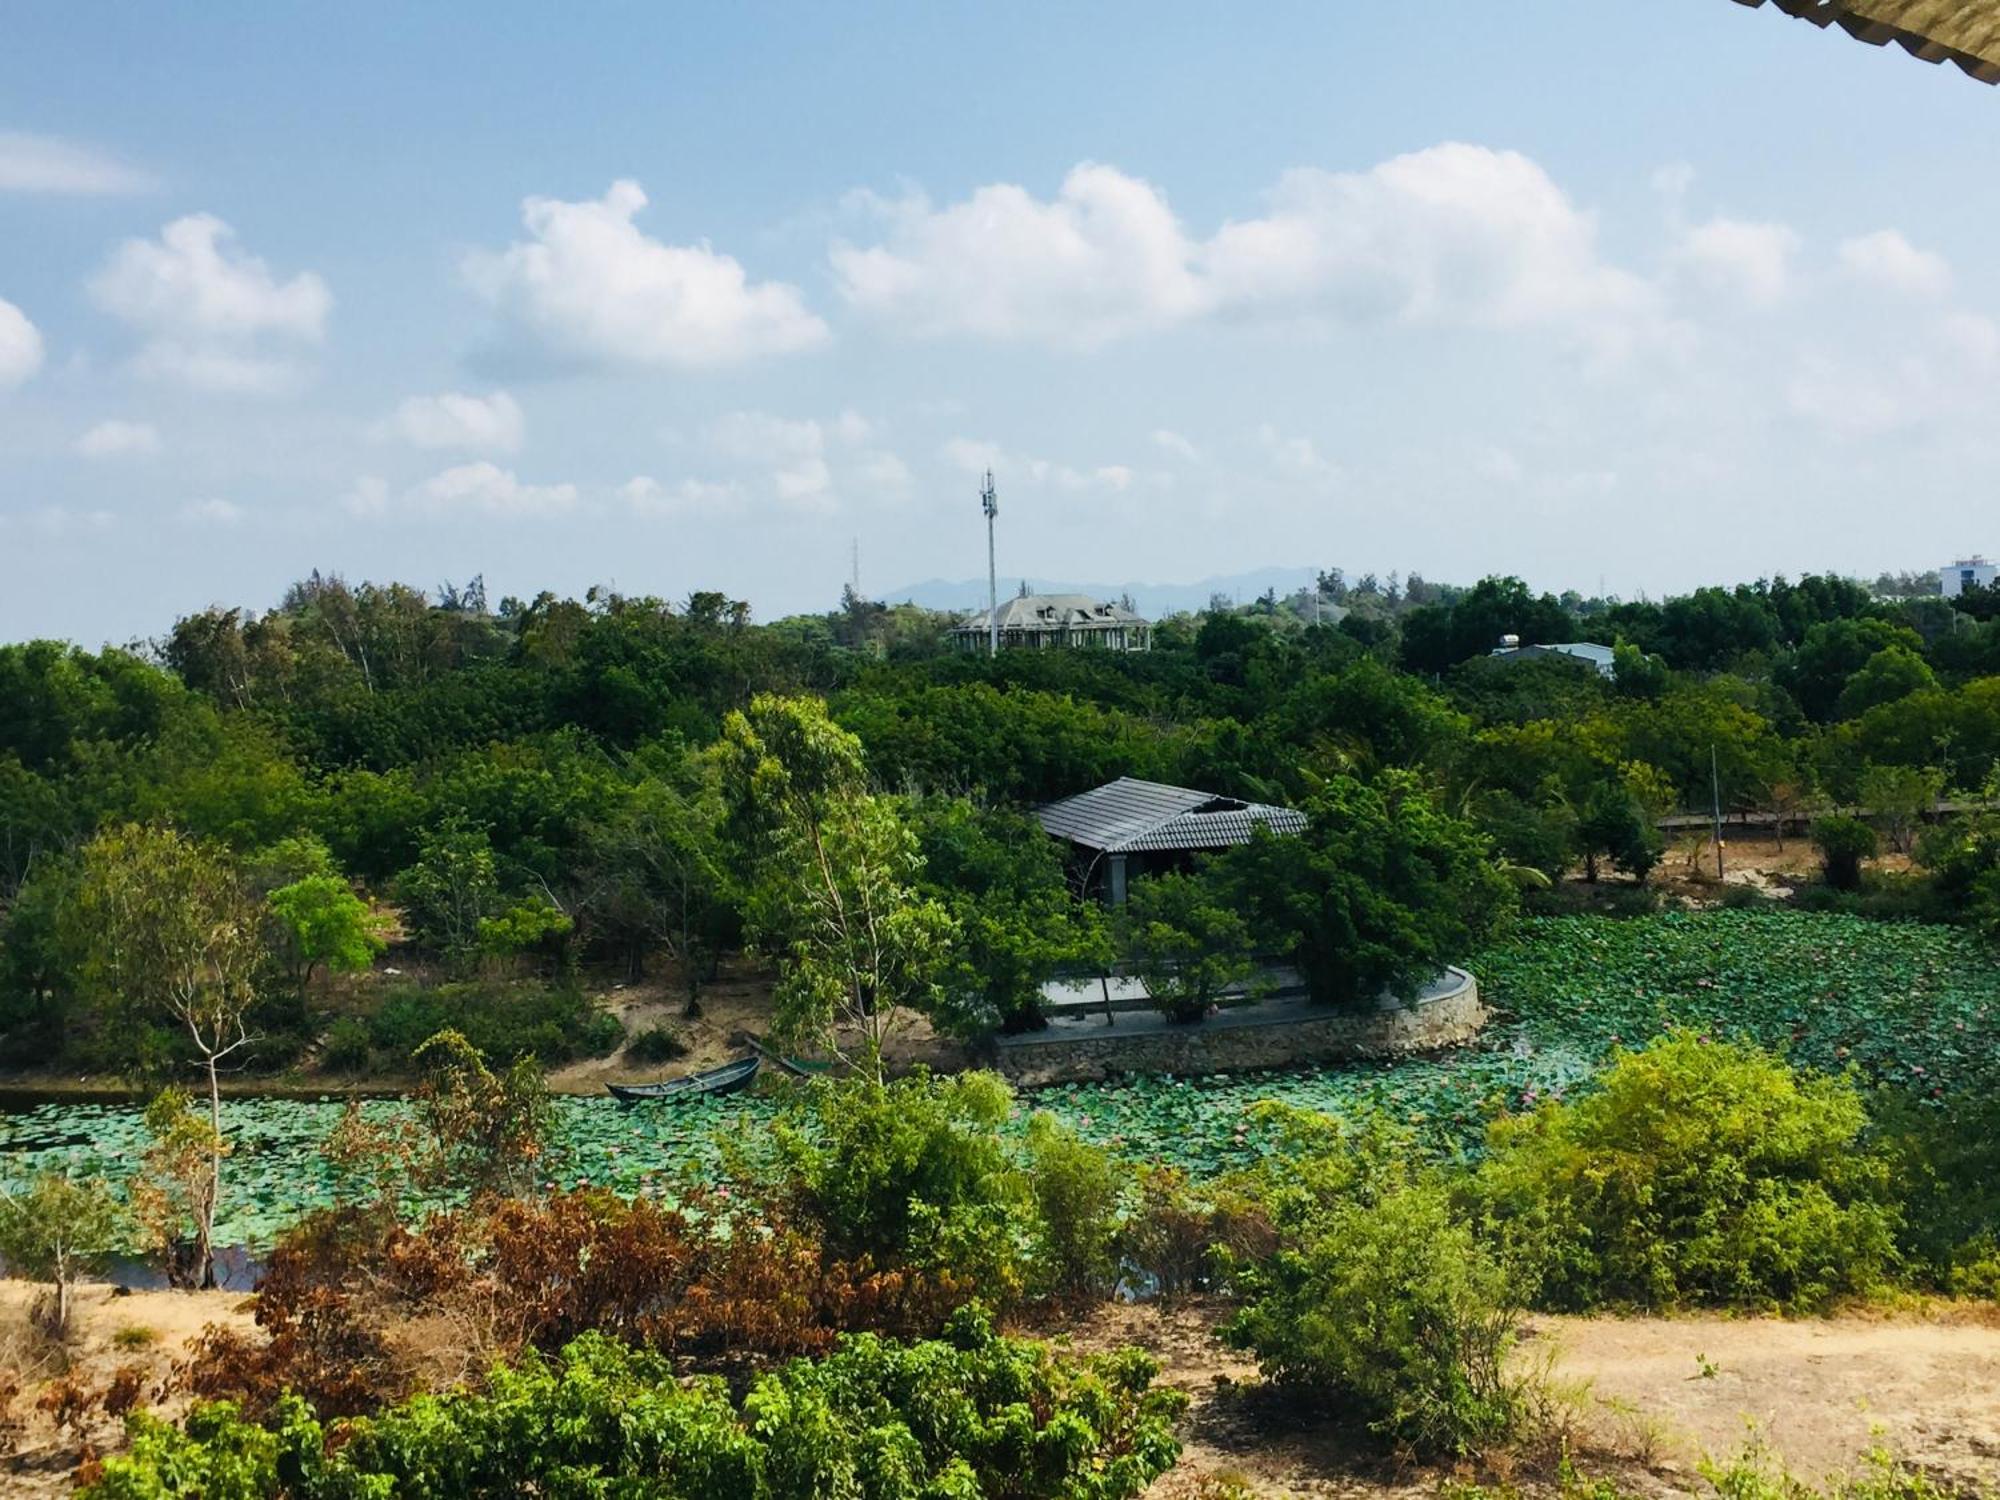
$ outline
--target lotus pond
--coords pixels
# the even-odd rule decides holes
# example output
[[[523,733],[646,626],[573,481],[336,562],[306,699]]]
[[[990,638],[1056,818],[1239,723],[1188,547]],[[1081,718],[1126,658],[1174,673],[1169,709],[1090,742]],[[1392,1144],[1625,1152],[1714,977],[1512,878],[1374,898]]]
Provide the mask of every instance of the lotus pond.
[[[1028,1101],[1067,1118],[1087,1135],[1136,1159],[1168,1161],[1204,1175],[1244,1163],[1259,1149],[1245,1111],[1266,1098],[1339,1113],[1380,1108],[1415,1126],[1443,1149],[1473,1149],[1492,1113],[1585,1087],[1610,1050],[1678,1024],[1752,1040],[1818,1069],[1854,1068],[1864,1079],[1935,1097],[1972,1082],[2000,1058],[2000,966],[1981,942],[1955,929],[1794,912],[1712,911],[1627,919],[1572,917],[1533,920],[1471,963],[1497,1016],[1481,1044],[1440,1057],[1396,1063],[1194,1079],[1147,1078],[1045,1089]],[[717,1133],[752,1128],[775,1107],[767,1098],[745,1097],[618,1109],[607,1101],[560,1099],[551,1181],[605,1185],[627,1193],[664,1192],[683,1174],[705,1175],[718,1165]],[[224,1106],[233,1143],[220,1239],[261,1246],[301,1213],[330,1201],[333,1180],[317,1146],[341,1108],[336,1101],[245,1099]],[[49,1104],[0,1117],[0,1186],[45,1168],[124,1179],[145,1144],[139,1110],[127,1105]],[[385,1113],[402,1107],[388,1099],[366,1106]]]

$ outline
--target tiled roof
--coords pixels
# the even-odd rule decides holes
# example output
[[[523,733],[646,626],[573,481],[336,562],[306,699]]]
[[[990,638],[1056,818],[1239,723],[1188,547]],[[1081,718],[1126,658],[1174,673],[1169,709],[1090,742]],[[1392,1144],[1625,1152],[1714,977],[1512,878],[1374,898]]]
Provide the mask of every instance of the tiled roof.
[[[1590,663],[1601,675],[1609,676],[1613,674],[1615,663],[1615,652],[1611,647],[1589,642],[1565,642],[1495,648],[1490,654],[1498,659],[1527,658],[1551,654],[1557,654]]]
[[[1143,617],[1118,605],[1100,602],[1080,593],[1051,595],[1025,595],[1001,601],[998,607],[1001,630],[1112,629],[1127,625],[1146,623]],[[989,631],[991,611],[981,611],[960,623],[959,630]]]
[[[1879,46],[1893,41],[1917,58],[1934,63],[1951,61],[1969,75],[1989,84],[2000,82],[2000,7],[1991,0],[1773,0],[1778,10],[1821,27],[1836,24],[1855,38]],[[1742,5],[1761,6],[1766,0],[1738,0]]]
[[[1248,842],[1259,823],[1281,834],[1297,833],[1306,827],[1306,817],[1297,810],[1215,796],[1211,793],[1131,778],[1123,779],[1045,806],[1036,814],[1046,832],[1091,849],[1112,853],[1216,849]]]

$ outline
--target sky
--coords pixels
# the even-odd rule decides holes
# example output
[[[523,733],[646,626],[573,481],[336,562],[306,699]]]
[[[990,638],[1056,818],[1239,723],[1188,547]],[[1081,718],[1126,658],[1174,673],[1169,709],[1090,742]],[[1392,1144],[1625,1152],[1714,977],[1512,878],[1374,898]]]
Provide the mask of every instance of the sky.
[[[309,570],[430,587],[483,574],[490,595],[728,592],[764,618],[834,606],[857,561],[864,593],[985,572],[978,476],[995,473],[1001,574],[1182,582],[1280,564],[1468,581],[1491,572],[1630,598],[1780,573],[1922,569],[2000,541],[1992,515],[2000,416],[2000,89],[1729,0],[1262,5],[1244,17],[1199,4],[524,5],[65,4],[12,6],[0,58],[0,638],[146,639],[211,603],[266,609]]]

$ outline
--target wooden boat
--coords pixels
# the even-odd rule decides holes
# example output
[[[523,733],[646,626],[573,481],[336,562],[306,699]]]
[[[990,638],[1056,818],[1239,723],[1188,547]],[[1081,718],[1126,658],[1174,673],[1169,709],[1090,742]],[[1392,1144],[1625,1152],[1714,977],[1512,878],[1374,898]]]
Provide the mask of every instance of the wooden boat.
[[[753,1083],[762,1064],[761,1056],[753,1055],[714,1069],[653,1083],[633,1085],[606,1084],[609,1093],[622,1104],[662,1098],[681,1098],[699,1095],[725,1095],[741,1091]]]

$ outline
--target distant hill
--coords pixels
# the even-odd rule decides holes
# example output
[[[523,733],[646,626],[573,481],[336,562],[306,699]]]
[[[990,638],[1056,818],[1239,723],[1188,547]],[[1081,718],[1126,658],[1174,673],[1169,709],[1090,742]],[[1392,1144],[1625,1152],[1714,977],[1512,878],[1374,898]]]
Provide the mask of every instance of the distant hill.
[[[1129,595],[1140,613],[1155,618],[1181,611],[1204,610],[1213,594],[1220,593],[1247,603],[1273,587],[1281,597],[1314,583],[1316,569],[1296,567],[1271,567],[1236,574],[1220,575],[1184,583],[1079,581],[1030,576],[1025,579],[1030,593],[1078,593],[1113,602]],[[988,587],[986,578],[963,581],[931,579],[887,591],[880,596],[887,603],[913,602],[927,608],[969,613],[986,608]],[[1022,576],[1002,573],[998,582],[1002,598],[1011,596],[1020,590]]]

